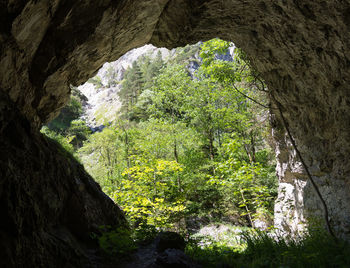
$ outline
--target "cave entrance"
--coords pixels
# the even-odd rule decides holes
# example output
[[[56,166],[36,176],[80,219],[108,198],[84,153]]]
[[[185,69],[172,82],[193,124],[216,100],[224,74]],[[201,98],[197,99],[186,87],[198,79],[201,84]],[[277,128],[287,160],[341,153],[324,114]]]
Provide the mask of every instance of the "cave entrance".
[[[269,86],[271,97],[281,104],[282,112],[273,118],[279,166],[279,218],[277,228],[298,233],[308,218],[318,218],[322,209],[299,161],[280,122],[286,121],[310,170],[329,206],[329,219],[339,235],[349,238],[350,193],[348,156],[350,150],[349,133],[344,122],[349,122],[349,46],[348,16],[350,4],[345,1],[310,1],[306,4],[302,1],[165,1],[131,1],[9,1],[1,5],[1,110],[0,145],[4,153],[0,162],[1,184],[1,215],[3,215],[1,247],[4,258],[0,258],[0,263],[6,262],[48,267],[58,266],[57,259],[69,260],[76,251],[76,244],[73,240],[87,239],[96,226],[117,224],[123,221],[123,216],[115,217],[116,206],[102,194],[86,173],[60,150],[37,133],[37,128],[54,116],[68,98],[67,83],[81,84],[107,60],[114,60],[130,49],[149,43],[161,46],[174,47],[218,36],[226,40],[233,40],[249,54],[256,68],[264,77]],[[69,121],[68,136],[51,132],[47,129],[43,131],[62,142],[65,147],[75,153],[78,148],[85,148],[85,155],[108,184],[94,176],[115,201],[124,193],[124,200],[134,200],[140,207],[129,207],[137,215],[149,214],[150,202],[157,201],[158,210],[147,224],[154,226],[172,213],[180,215],[186,209],[201,215],[220,215],[222,208],[240,213],[232,214],[247,223],[252,215],[252,206],[264,198],[267,185],[255,184],[242,185],[238,179],[250,177],[255,183],[261,174],[268,173],[263,165],[255,165],[258,155],[269,163],[269,153],[261,147],[243,146],[254,144],[248,135],[233,136],[234,123],[243,121],[260,108],[249,101],[232,98],[240,109],[253,112],[242,113],[228,124],[217,124],[214,131],[210,131],[211,121],[231,119],[223,112],[235,106],[225,105],[229,100],[214,94],[214,102],[206,101],[209,93],[216,93],[215,81],[208,82],[204,79],[188,79],[189,83],[179,84],[176,90],[188,89],[189,96],[178,102],[179,93],[170,100],[171,92],[153,100],[154,91],[132,92],[126,105],[122,106],[127,115],[116,122],[102,122],[102,131],[92,130],[81,120]],[[105,152],[105,163],[95,161],[96,154],[86,148],[83,139],[92,144],[101,152],[109,141],[108,131],[119,138]],[[214,72],[212,76],[224,85],[221,92],[233,93],[229,90],[225,63],[202,71]],[[149,111],[153,121],[145,124],[142,111],[150,99],[153,103],[179,104],[178,110],[160,108],[154,104]],[[153,199],[138,197],[135,190],[121,193],[118,187],[133,188],[137,178],[149,179],[139,187],[140,193],[156,191]],[[175,68],[157,79],[159,91],[172,85],[162,78],[172,77],[175,84],[177,73],[181,77],[181,68]],[[71,110],[63,109],[73,119],[81,113],[80,92],[70,101]],[[110,156],[119,147],[118,163],[123,162],[123,168],[115,169],[115,159]],[[242,202],[230,208],[232,194],[241,195]],[[112,101],[105,104],[100,115],[102,119],[114,105]],[[158,116],[160,112],[174,116],[174,121],[166,119]],[[245,190],[252,193],[261,193],[261,198],[247,197]],[[161,155],[168,151],[169,158],[160,158],[150,162],[157,154]],[[101,81],[100,92],[109,95],[113,91],[104,91],[105,84]],[[201,95],[193,89],[200,89],[199,84],[208,90]],[[155,145],[163,141],[168,146],[166,151]],[[186,186],[191,192],[191,198],[184,198]],[[249,121],[241,127],[253,131]],[[196,101],[205,99],[200,111]],[[150,180],[166,176],[174,180]],[[68,121],[60,121],[58,128],[62,129]],[[114,173],[121,178],[113,185]],[[140,225],[143,219],[135,218],[135,225]],[[179,142],[186,136],[193,142]],[[148,134],[152,128],[157,130],[157,135]],[[162,191],[167,193],[166,199],[159,195]],[[147,154],[149,148],[159,148]],[[138,71],[129,74],[138,77]],[[240,76],[231,76],[238,82]],[[221,65],[223,72],[216,72]],[[128,206],[121,204],[128,213]]]
[[[124,210],[131,224],[136,228],[149,228],[193,232],[203,225],[218,222],[234,225],[267,228],[273,224],[273,203],[277,192],[274,155],[269,144],[271,140],[269,135],[267,100],[264,83],[250,67],[244,53],[232,43],[217,39],[170,50],[147,45],[130,51],[116,61],[104,65],[95,76],[79,87],[72,87],[71,100],[58,117],[49,123],[42,131],[48,135],[57,139],[80,160],[106,193]]]

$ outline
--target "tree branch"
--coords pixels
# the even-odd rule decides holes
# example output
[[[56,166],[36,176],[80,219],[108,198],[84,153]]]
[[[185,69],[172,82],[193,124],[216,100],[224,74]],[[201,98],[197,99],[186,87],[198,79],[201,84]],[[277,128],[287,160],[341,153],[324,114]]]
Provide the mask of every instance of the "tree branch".
[[[232,83],[233,88],[240,94],[246,98],[247,98],[260,106],[266,109],[267,109],[271,108],[261,103],[250,97],[242,92]]]

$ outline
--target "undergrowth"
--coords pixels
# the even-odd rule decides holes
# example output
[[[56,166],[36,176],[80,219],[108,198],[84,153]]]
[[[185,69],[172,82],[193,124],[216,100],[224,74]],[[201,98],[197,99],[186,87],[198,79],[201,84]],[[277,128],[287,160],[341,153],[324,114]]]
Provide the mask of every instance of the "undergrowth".
[[[347,242],[334,238],[323,232],[318,231],[297,239],[290,239],[278,237],[274,237],[264,232],[243,232],[240,236],[241,242],[240,246],[234,245],[229,246],[221,241],[212,241],[204,244],[197,240],[193,240],[189,242],[185,253],[205,267],[292,267],[350,267],[350,246]]]
[[[350,267],[350,243],[339,239],[335,239],[323,231],[317,230],[310,231],[308,235],[294,239],[290,238],[281,237],[271,233],[256,231],[251,229],[235,227],[226,231],[215,237],[203,236],[193,236],[188,239],[185,254],[204,267],[227,267],[252,268],[259,267],[300,268],[305,267],[309,268],[316,267]],[[98,238],[99,243],[102,250],[111,256],[128,257],[144,242],[150,243],[156,234],[157,230],[135,230],[130,229],[120,228],[114,230],[102,228],[102,234]]]
[[[114,229],[112,229],[108,226],[101,226],[101,235],[97,236],[99,245],[102,250],[108,255],[121,256],[127,256],[138,247],[133,238],[133,233],[130,229],[122,227]]]

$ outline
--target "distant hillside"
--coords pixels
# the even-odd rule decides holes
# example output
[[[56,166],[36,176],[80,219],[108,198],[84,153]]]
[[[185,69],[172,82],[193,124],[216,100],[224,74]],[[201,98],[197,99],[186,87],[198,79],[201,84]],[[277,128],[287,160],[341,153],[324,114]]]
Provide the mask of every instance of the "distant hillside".
[[[157,48],[152,45],[146,45],[142,47],[131,50],[115,62],[105,63],[96,76],[90,79],[84,84],[78,87],[78,90],[87,97],[87,101],[83,105],[83,112],[82,119],[86,121],[87,125],[91,127],[96,127],[108,122],[113,121],[117,116],[122,104],[118,95],[122,88],[122,84],[126,70],[132,66],[134,62],[139,62],[147,56],[152,61],[159,55],[165,64],[173,62],[181,63],[186,65],[191,76],[199,67],[201,63],[201,59],[198,54],[200,49],[201,42],[193,45],[187,45],[186,47],[169,50],[165,48]],[[234,50],[234,46],[231,46],[225,55],[218,55],[218,58],[228,61],[232,60]]]
[[[145,45],[145,46],[131,50],[116,61],[109,63],[105,63],[101,69],[98,72],[96,76],[90,79],[84,84],[78,87],[78,90],[87,97],[87,100],[83,106],[83,112],[82,119],[84,119],[90,127],[95,127],[103,124],[105,120],[109,121],[113,120],[121,107],[121,103],[119,99],[118,94],[122,87],[121,82],[123,80],[125,71],[136,61],[142,56],[147,56],[151,58],[155,58],[159,52],[163,60],[169,58],[176,50],[171,51],[165,48],[157,48],[151,45]]]
[[[154,73],[152,73],[152,66],[148,66],[161,59],[163,65],[175,63],[184,64],[192,77],[201,64],[202,59],[199,56],[201,42],[193,45],[188,45],[184,47],[170,50],[163,48],[157,48],[152,45],[146,45],[142,47],[131,50],[116,61],[104,64],[95,76],[91,78],[84,84],[74,89],[72,95],[72,99],[68,105],[62,109],[61,114],[54,120],[48,124],[50,129],[57,131],[57,127],[62,132],[69,127],[71,121],[80,118],[92,129],[96,129],[105,123],[113,121],[119,116],[122,105],[119,95],[122,91],[125,80],[125,73],[135,65],[143,65],[143,71],[146,75],[148,81],[145,85],[151,86]],[[234,53],[234,46],[231,46],[225,55],[218,55],[217,57],[226,61],[231,61]]]

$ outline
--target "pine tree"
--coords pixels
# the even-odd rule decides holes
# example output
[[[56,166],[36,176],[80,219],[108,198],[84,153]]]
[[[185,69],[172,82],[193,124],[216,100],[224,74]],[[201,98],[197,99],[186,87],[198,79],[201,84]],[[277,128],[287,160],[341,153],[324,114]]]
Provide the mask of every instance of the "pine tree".
[[[136,104],[139,96],[142,93],[144,85],[144,79],[143,74],[139,65],[137,61],[134,61],[130,69],[128,68],[125,74],[123,83],[121,91],[119,93],[122,103],[122,110],[123,114],[125,114],[127,118],[131,118],[131,112],[133,108]]]

